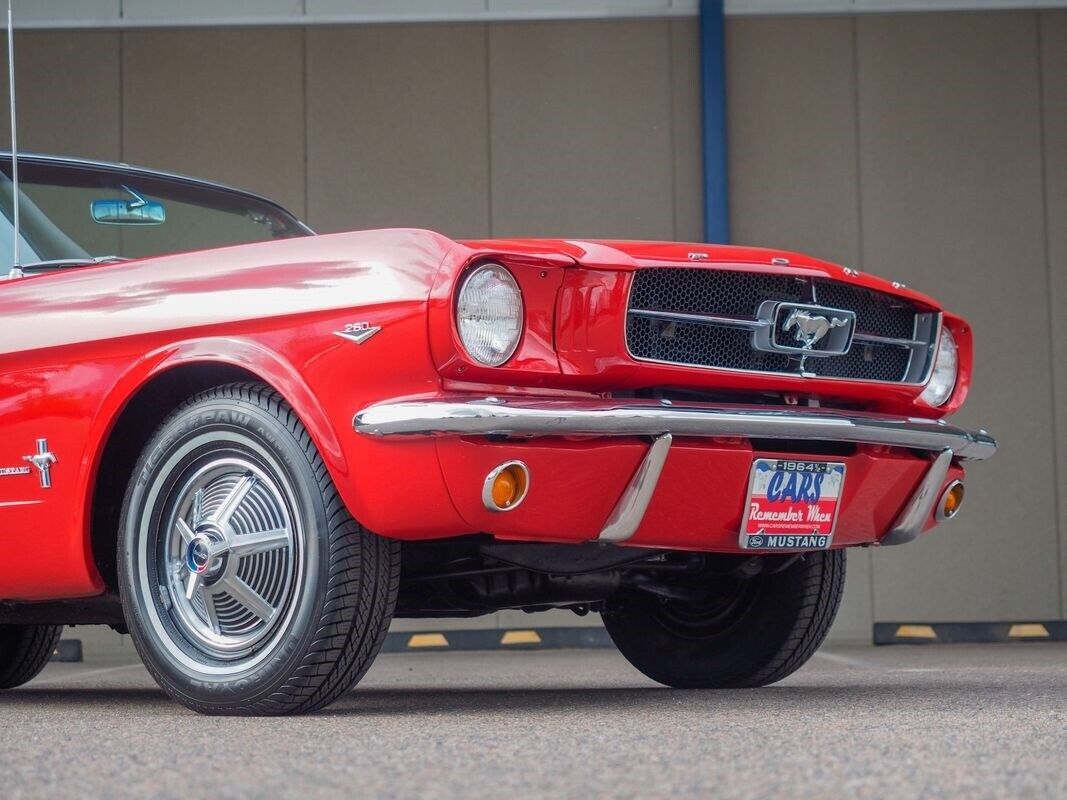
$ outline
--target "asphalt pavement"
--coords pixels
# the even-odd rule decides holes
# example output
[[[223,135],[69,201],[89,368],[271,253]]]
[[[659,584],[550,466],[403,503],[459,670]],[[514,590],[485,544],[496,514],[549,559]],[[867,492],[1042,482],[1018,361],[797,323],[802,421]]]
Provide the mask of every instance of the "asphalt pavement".
[[[52,664],[31,684],[0,696],[0,798],[29,797],[305,797],[504,798],[545,797],[918,798],[1067,797],[1067,643],[906,647],[825,647],[804,669],[772,688],[724,692],[675,691],[658,687],[635,671],[613,650],[398,654],[382,656],[357,690],[324,712],[296,719],[203,718],[166,700],[140,665],[115,662]]]

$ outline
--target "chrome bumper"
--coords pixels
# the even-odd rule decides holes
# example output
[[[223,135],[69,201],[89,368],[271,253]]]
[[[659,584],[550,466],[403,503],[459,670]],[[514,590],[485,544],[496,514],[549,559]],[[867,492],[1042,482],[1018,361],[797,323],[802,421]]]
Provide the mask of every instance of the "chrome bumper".
[[[447,400],[385,403],[367,408],[356,415],[352,424],[357,433],[374,436],[512,435],[517,436],[620,436],[731,437],[843,442],[893,446],[940,453],[947,450],[959,459],[980,460],[991,457],[997,450],[997,441],[983,430],[975,432],[953,426],[943,421],[800,407],[768,408],[721,406],[711,407],[687,403],[617,402],[488,398],[474,401]]]

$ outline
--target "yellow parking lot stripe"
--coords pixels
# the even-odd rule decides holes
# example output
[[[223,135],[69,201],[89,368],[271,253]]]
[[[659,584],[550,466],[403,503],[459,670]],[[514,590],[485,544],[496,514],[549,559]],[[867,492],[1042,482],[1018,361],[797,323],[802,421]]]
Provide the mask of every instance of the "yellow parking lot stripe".
[[[900,625],[896,631],[895,636],[899,638],[937,639],[937,635],[932,626],[926,625]]]
[[[509,631],[505,632],[500,641],[500,645],[511,645],[540,644],[542,640],[539,634],[533,630],[518,630],[514,631]]]
[[[449,644],[447,639],[442,633],[426,633],[422,634],[415,634],[410,637],[408,641],[408,648],[447,647]]]
[[[1050,635],[1045,626],[1039,623],[1027,623],[1025,624],[1013,624],[1010,629],[1008,634],[1009,638],[1046,638]]]

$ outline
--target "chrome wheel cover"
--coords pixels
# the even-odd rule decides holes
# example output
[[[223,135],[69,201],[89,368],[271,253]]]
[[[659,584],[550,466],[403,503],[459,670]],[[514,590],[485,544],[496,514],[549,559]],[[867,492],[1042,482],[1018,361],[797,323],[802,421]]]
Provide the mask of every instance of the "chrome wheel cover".
[[[295,510],[296,492],[286,478],[247,455],[232,451],[193,461],[180,472],[162,509],[153,549],[160,597],[157,612],[171,624],[165,626],[212,660],[233,662],[270,647],[279,635],[293,605],[302,565],[300,524]]]

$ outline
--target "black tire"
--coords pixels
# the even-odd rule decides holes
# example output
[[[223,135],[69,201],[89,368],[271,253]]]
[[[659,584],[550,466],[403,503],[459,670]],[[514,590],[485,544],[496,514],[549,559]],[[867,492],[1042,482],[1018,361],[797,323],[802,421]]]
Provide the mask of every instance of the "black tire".
[[[0,690],[10,689],[26,683],[39,674],[52,656],[61,635],[62,627],[53,625],[0,625]]]
[[[663,598],[642,592],[628,596],[616,609],[603,613],[605,627],[623,655],[639,670],[657,682],[677,688],[738,688],[764,686],[783,679],[808,661],[825,638],[839,607],[845,580],[845,555],[844,550],[813,552],[778,574],[767,574],[745,579],[719,579],[713,592],[701,603]]]
[[[272,389],[255,383],[220,386],[197,395],[174,411],[146,445],[124,499],[118,548],[120,589],[127,625],[142,660],[162,688],[174,699],[203,714],[270,715],[310,712],[326,706],[351,688],[368,669],[384,641],[396,601],[400,564],[399,543],[366,531],[349,515],[311,438],[286,402]]]

